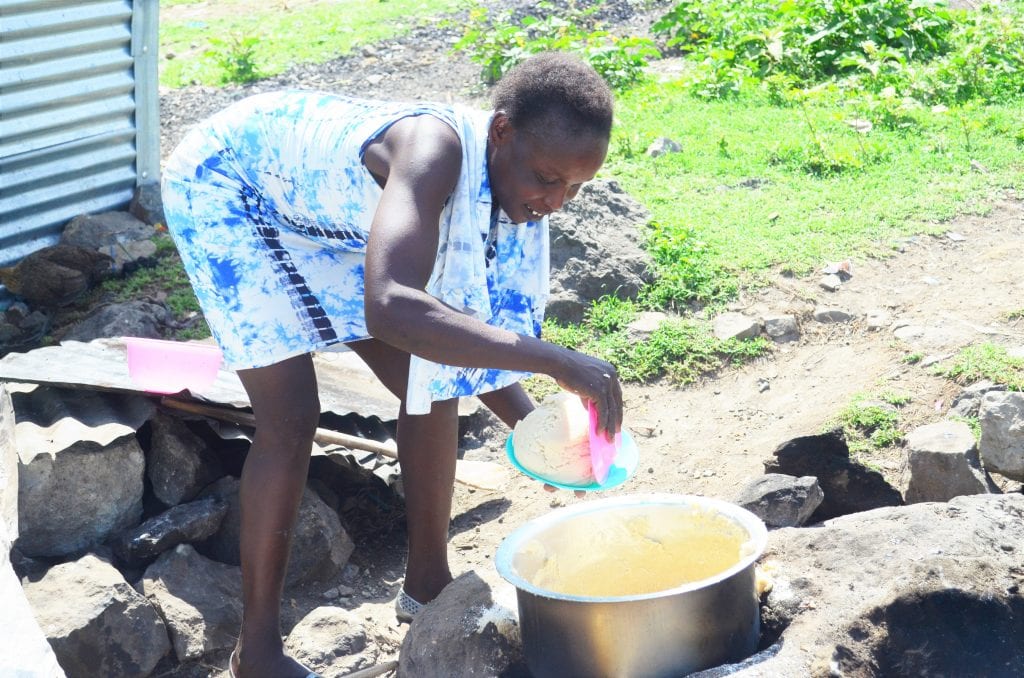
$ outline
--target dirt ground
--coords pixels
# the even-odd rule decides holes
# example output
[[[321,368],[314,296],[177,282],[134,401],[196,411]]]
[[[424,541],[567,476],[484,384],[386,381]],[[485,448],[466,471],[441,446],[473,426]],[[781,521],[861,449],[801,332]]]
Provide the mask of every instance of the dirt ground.
[[[1024,345],[1024,328],[1006,315],[1021,308],[1022,284],[1016,255],[1024,249],[1024,204],[1006,197],[994,197],[987,216],[953,219],[947,229],[964,237],[920,236],[907,241],[902,251],[885,260],[853,261],[853,277],[835,294],[819,288],[817,275],[802,280],[779,275],[771,287],[745,294],[732,308],[749,314],[794,313],[803,324],[800,341],[778,345],[763,359],[683,389],[664,383],[625,386],[626,425],[635,435],[641,456],[637,475],[620,488],[579,499],[567,492],[548,493],[537,483],[515,473],[500,491],[485,492],[456,485],[450,546],[453,574],[474,570],[506,597],[511,590],[499,578],[491,561],[501,540],[528,520],[563,505],[629,493],[664,492],[701,495],[729,499],[763,471],[763,461],[780,444],[796,436],[818,433],[858,393],[896,390],[914,398],[903,410],[904,424],[926,423],[944,417],[958,388],[923,365],[973,342],[990,341],[1013,347]],[[328,603],[348,608],[362,620],[381,655],[377,661],[395,657],[406,629],[395,624],[392,602],[401,585],[405,556],[404,533],[398,531],[358,548],[351,562],[359,567],[352,598]],[[303,67],[258,88],[309,85],[345,92],[365,88],[359,73],[395,71],[386,58],[390,53],[410,64],[408,49],[382,48],[371,58],[360,56],[315,68]],[[193,88],[161,94],[165,155],[188,124],[212,108],[253,90]],[[423,69],[413,84],[384,81],[379,88],[400,98],[424,96],[473,70],[440,51],[441,58],[416,64]],[[314,588],[285,594],[285,631],[317,605],[328,604],[321,590]],[[502,460],[507,429],[495,422],[486,426],[485,446],[467,450],[467,458]],[[810,319],[816,305],[839,308],[855,314],[854,322],[823,325]],[[892,481],[897,482],[903,460],[898,450],[871,460]],[[892,316],[887,328],[869,330],[866,313],[880,309]],[[224,668],[222,664],[175,668],[172,675],[206,675]],[[418,34],[400,43],[428,55],[434,37]],[[912,366],[903,360],[911,352],[925,355],[923,362]],[[897,339],[893,332],[900,327],[907,340]],[[437,84],[423,74],[438,72]]]

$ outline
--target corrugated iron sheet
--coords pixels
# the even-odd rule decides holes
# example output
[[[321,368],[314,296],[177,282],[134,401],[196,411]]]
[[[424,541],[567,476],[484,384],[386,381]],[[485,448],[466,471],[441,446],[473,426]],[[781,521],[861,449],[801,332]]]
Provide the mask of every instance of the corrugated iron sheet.
[[[87,342],[67,341],[58,346],[43,347],[24,353],[9,353],[0,360],[0,381],[30,383],[120,392],[143,392],[140,386],[133,382],[128,370],[125,344],[121,338],[104,338]],[[353,352],[314,356],[314,363],[317,371],[319,396],[322,410],[343,416],[352,413],[365,417],[376,417],[384,421],[397,420],[399,401],[373,375],[365,364]],[[250,404],[241,382],[233,371],[221,368],[213,385],[192,394],[196,397],[209,402],[247,408]],[[466,414],[475,410],[475,404],[467,404]]]
[[[7,265],[39,248],[56,242],[64,225],[76,215],[122,208],[129,202],[137,182],[158,180],[159,134],[157,75],[157,0],[0,0],[0,265]]]

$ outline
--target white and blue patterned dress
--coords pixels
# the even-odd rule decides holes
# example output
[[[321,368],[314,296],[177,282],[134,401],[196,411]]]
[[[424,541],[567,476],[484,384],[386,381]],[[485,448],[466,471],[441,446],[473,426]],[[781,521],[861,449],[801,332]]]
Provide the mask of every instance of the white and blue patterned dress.
[[[191,131],[174,152],[163,171],[163,197],[167,223],[209,325],[229,367],[239,369],[266,366],[294,356],[368,338],[363,307],[365,250],[372,221],[382,191],[361,160],[366,147],[398,119],[429,114],[453,127],[463,147],[462,172],[441,216],[439,246],[426,291],[448,304],[490,324],[521,334],[539,336],[548,291],[549,253],[547,220],[515,224],[500,210],[493,212],[485,150],[490,114],[454,106],[366,101],[323,93],[287,91],[254,96],[234,104]],[[412,356],[406,410],[414,414],[428,413],[431,402],[499,389],[522,378],[522,373],[441,365]]]

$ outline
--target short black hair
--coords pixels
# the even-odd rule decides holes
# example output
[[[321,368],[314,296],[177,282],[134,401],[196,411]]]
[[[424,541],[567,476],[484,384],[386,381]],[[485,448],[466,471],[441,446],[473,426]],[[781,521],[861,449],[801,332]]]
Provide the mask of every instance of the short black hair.
[[[494,109],[505,113],[514,128],[522,129],[543,138],[553,131],[590,134],[603,139],[609,138],[613,120],[613,95],[606,82],[592,67],[580,58],[565,52],[543,52],[530,57],[513,68],[497,83],[492,98]]]

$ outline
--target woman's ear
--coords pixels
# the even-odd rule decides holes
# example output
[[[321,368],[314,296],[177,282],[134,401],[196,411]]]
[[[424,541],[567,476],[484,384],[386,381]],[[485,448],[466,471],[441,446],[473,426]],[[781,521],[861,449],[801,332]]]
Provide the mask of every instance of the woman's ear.
[[[491,146],[498,146],[506,144],[512,138],[514,131],[508,116],[504,111],[498,110],[493,115],[490,123],[488,135]]]

